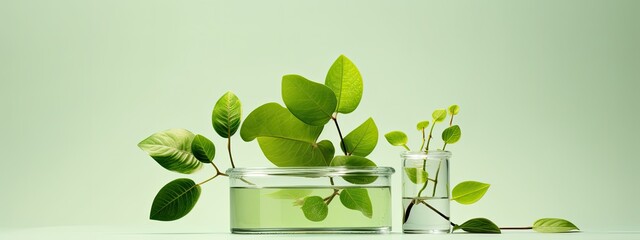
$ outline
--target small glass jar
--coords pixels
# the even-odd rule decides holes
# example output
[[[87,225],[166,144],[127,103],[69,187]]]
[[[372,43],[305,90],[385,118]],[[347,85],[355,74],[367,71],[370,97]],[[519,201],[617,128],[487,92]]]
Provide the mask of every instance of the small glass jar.
[[[451,152],[438,150],[431,150],[427,152],[403,152],[401,156],[403,160],[403,175],[402,179],[403,191],[402,195],[403,211],[403,233],[449,233],[451,229],[450,216],[450,205],[449,168],[448,161],[451,156]]]
[[[386,233],[391,231],[391,199],[390,178],[395,169],[388,167],[283,167],[281,168],[237,168],[226,170],[230,180],[230,225],[232,233]]]

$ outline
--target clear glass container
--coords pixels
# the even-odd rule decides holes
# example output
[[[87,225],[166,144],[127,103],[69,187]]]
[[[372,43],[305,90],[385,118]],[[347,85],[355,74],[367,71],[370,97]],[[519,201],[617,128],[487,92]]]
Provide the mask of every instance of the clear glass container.
[[[402,180],[403,190],[402,196],[403,210],[403,233],[449,233],[451,229],[450,216],[450,205],[449,166],[448,161],[451,156],[451,152],[438,150],[432,150],[427,152],[403,152],[401,155],[403,162]]]
[[[230,180],[230,225],[232,233],[386,233],[391,231],[391,199],[390,178],[395,169],[388,167],[286,167],[284,168],[237,168],[226,170]]]

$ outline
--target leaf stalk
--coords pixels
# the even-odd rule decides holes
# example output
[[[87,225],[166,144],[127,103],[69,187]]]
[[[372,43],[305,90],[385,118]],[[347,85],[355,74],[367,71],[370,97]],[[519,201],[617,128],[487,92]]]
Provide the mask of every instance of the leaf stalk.
[[[229,137],[228,140],[227,145],[227,149],[231,165],[232,165],[232,168],[235,168],[235,164],[234,163],[232,154],[231,149],[231,137]]]
[[[337,120],[337,112],[332,118],[333,122],[334,122],[338,132],[340,139],[343,151],[344,154],[348,156],[351,154],[349,153],[345,143],[344,140],[342,133]]]

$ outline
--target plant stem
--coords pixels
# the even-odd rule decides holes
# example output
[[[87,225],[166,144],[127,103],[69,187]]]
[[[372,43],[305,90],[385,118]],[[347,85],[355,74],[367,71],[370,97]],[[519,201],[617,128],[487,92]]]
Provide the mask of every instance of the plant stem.
[[[436,123],[435,119],[434,121],[433,119],[433,124],[431,126],[427,141],[426,147],[425,151],[428,151],[429,149],[430,141],[432,138],[432,134],[434,127]]]
[[[425,128],[422,128],[422,141],[421,146],[419,150],[419,151],[423,151],[422,150],[424,147],[426,139],[425,132]]]
[[[445,219],[453,226],[457,226],[457,224],[456,224],[451,221],[450,222],[450,218],[435,208],[429,204],[422,200],[421,199],[419,203],[421,203],[425,205],[432,210]]]
[[[334,115],[336,116],[332,116],[332,120],[333,120],[337,129],[340,139],[343,150],[343,153],[348,156],[349,155],[348,151],[344,142],[344,139],[340,129],[339,125],[337,121],[337,114]]]
[[[230,161],[230,162],[232,166],[232,168],[235,168],[235,166],[232,155],[231,150],[231,137],[229,137],[228,140],[227,148]]]
[[[227,175],[223,173],[222,173],[216,165],[215,163],[211,162],[212,166],[214,167],[216,171],[216,175],[221,174]]]
[[[447,143],[445,142],[442,149],[444,151],[446,149]]]
[[[404,222],[402,223],[406,223],[411,212],[413,205],[417,202],[415,201],[420,201],[417,203],[422,203],[424,204],[439,215],[448,221],[449,221],[452,226],[457,226],[456,224],[450,221],[449,217],[445,215],[427,203],[423,200],[419,200],[423,191],[425,190],[429,181],[430,180],[434,182],[433,192],[432,193],[432,197],[434,197],[437,186],[439,173],[441,166],[441,160],[438,167],[436,171],[436,175],[435,179],[433,179],[427,178],[427,179],[422,187],[418,193],[416,198],[408,205],[404,215]],[[423,163],[423,168],[426,164],[426,158]]]
[[[214,179],[218,176],[220,175],[219,171],[217,174],[210,178],[205,180],[204,181],[197,184],[199,186],[208,182]]]
[[[405,145],[402,146],[408,151],[411,151],[409,147],[405,144]]]
[[[531,227],[500,227],[501,230],[530,230],[534,228]]]
[[[440,161],[438,167],[436,171],[436,174],[434,182],[434,186],[432,194],[432,197],[435,197],[435,194],[438,181],[439,173],[441,167],[442,161]]]
[[[451,114],[450,126],[452,126],[452,124],[454,116],[455,115]]]
[[[416,198],[420,198],[422,193],[426,188],[427,186],[428,180],[426,181],[425,182],[422,187],[419,191]],[[434,189],[435,187],[435,183],[436,183],[434,180]]]
[[[411,212],[412,208],[413,207],[415,203],[415,199],[411,201],[407,207],[406,211],[404,215],[403,224],[407,222]]]
[[[217,166],[216,167],[215,163],[211,162],[212,166],[214,167],[216,171],[216,175],[213,177],[219,176],[223,176],[228,177],[228,174],[221,172]],[[250,185],[255,185],[255,184],[241,177],[239,179],[244,182]]]
[[[329,205],[334,198],[335,196],[339,195],[340,190],[338,189],[332,189],[334,190],[333,194],[332,194],[322,200],[326,201],[326,204]]]

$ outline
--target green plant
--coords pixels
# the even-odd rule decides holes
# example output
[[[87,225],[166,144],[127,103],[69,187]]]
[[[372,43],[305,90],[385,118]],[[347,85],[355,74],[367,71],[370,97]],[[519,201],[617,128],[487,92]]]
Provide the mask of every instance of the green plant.
[[[414,184],[422,184],[422,186],[417,194],[404,210],[403,224],[407,222],[414,206],[420,204],[424,205],[449,222],[453,229],[453,231],[460,230],[473,233],[501,233],[501,230],[513,230],[532,229],[538,232],[551,232],[549,233],[567,232],[575,230],[579,230],[574,224],[564,219],[552,218],[546,218],[538,220],[534,223],[532,227],[499,227],[487,218],[477,218],[471,219],[461,224],[457,224],[450,220],[450,217],[441,212],[436,208],[432,206],[423,199],[425,191],[429,182],[433,182],[433,190],[431,197],[435,196],[436,188],[438,184],[438,178],[440,170],[439,164],[434,178],[429,178],[426,169],[426,160],[423,160],[422,168],[405,168],[404,171],[410,181]],[[432,123],[427,135],[426,130],[429,125],[430,121],[422,121],[417,124],[416,129],[421,132],[422,138],[421,145],[419,151],[429,152],[431,141],[433,137],[433,131],[436,123],[442,122],[447,118],[447,112],[450,117],[449,126],[442,132],[441,136],[443,143],[441,150],[445,150],[447,145],[457,143],[461,137],[461,128],[457,125],[453,125],[454,116],[458,114],[460,109],[458,105],[452,105],[447,109],[437,109],[432,114]],[[485,194],[489,188],[490,184],[475,181],[465,181],[456,185],[451,192],[451,200],[466,205],[472,204],[480,200]],[[401,146],[408,151],[412,150],[407,146],[408,138],[404,132],[398,131],[392,131],[384,135],[386,139],[392,146]]]
[[[201,182],[197,183],[190,179],[184,178],[177,179],[166,184],[157,194],[153,201],[150,213],[150,220],[170,221],[178,219],[188,214],[197,202],[201,192],[200,186],[220,176],[226,176],[213,161],[216,152],[214,143],[204,136],[195,134],[185,129],[170,129],[155,133],[140,142],[138,146],[152,157],[159,164],[167,170],[185,174],[193,173],[201,169],[203,164],[209,164],[215,169],[215,175]],[[239,128],[242,114],[240,100],[231,92],[226,92],[217,102],[212,112],[212,125],[215,131],[222,137],[228,139],[227,149],[231,166],[235,167],[231,150],[231,138]]]
[[[374,162],[366,158],[374,149],[378,140],[378,129],[373,119],[369,118],[356,128],[344,136],[338,122],[338,116],[353,112],[360,103],[363,93],[363,84],[361,75],[357,67],[346,57],[342,55],[337,58],[328,71],[324,84],[316,83],[298,75],[286,75],[282,77],[282,98],[286,107],[274,102],[265,104],[252,111],[241,124],[241,103],[233,93],[227,92],[216,103],[212,113],[212,125],[216,133],[227,140],[227,150],[231,167],[235,168],[231,147],[231,138],[240,128],[240,135],[243,140],[248,142],[256,139],[263,153],[268,160],[278,167],[335,166],[366,167],[377,166]],[[203,135],[196,135],[186,129],[170,129],[151,135],[137,145],[145,151],[163,167],[171,171],[187,174],[198,171],[205,164],[211,164],[215,171],[213,176],[199,183],[183,178],[175,180],[165,185],[156,195],[151,208],[150,219],[165,221],[176,220],[186,215],[196,203],[200,195],[200,185],[212,180],[219,176],[226,176],[213,161],[215,154],[215,145]],[[373,212],[370,198],[366,189],[354,188],[346,189],[335,187],[333,193],[328,196],[308,196],[310,192],[291,190],[283,190],[269,196],[281,199],[289,199],[294,201],[294,206],[299,206],[306,218],[312,221],[323,221],[328,214],[328,207],[336,197],[347,208],[359,211],[366,217],[372,218]],[[317,141],[324,128],[330,121],[334,124],[340,139],[339,145],[343,155],[336,155],[333,143],[328,140]],[[367,184],[375,181],[377,177],[344,177],[344,180],[354,184]],[[334,178],[329,178],[330,185],[334,185]]]
[[[344,136],[338,121],[339,116],[353,112],[360,103],[363,93],[363,84],[361,75],[357,67],[346,56],[340,55],[328,70],[324,84],[317,83],[299,75],[286,75],[282,77],[282,98],[285,106],[273,102],[264,104],[251,112],[242,125],[240,135],[245,142],[256,140],[266,158],[278,167],[335,166],[370,167],[377,165],[366,157],[374,150],[378,140],[378,128],[371,117]],[[293,200],[295,206],[299,206],[306,218],[312,221],[323,221],[329,213],[328,207],[337,196],[341,204],[347,208],[361,212],[365,217],[372,218],[373,214],[371,200],[367,190],[363,188],[351,188],[347,189],[335,187],[333,193],[328,196],[308,196],[310,192],[300,192],[296,190],[282,190],[270,197]],[[339,145],[342,155],[336,155],[332,141],[318,139],[328,122],[332,122],[340,139]],[[367,184],[375,181],[377,177],[344,177],[344,180],[354,184]],[[334,185],[334,178],[329,178],[330,185]]]

